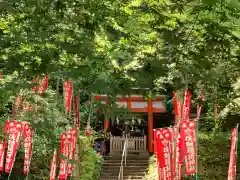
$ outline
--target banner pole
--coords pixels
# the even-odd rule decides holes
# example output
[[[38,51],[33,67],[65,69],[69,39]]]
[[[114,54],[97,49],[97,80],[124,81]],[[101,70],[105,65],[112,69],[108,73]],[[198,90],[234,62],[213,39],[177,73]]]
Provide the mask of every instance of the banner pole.
[[[196,180],[198,180],[198,175],[199,177],[198,172],[198,130],[199,122],[197,119],[196,126]]]
[[[236,128],[237,130],[236,134],[237,132],[236,138],[237,136],[236,143],[236,150],[235,154],[236,152],[235,156],[236,160],[235,161],[235,165],[234,169],[235,167],[234,172],[234,180],[237,180],[236,171],[236,164],[238,157],[238,131],[239,125],[238,123]]]

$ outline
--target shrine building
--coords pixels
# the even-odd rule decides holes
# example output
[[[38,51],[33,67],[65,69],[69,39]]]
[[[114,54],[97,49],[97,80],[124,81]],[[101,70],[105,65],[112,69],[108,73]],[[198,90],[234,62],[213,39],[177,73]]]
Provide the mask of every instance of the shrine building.
[[[162,127],[170,125],[173,119],[173,118],[170,112],[168,112],[165,106],[165,96],[161,95],[158,95],[151,99],[145,100],[147,99],[139,95],[123,96],[116,96],[116,106],[119,110],[115,112],[113,116],[104,116],[103,114],[99,116],[104,125],[104,129],[110,131],[110,153],[116,153],[120,152],[123,148],[123,134],[116,134],[115,128],[118,128],[123,131],[129,128],[130,135],[128,141],[128,151],[134,153],[143,153],[147,152],[152,153],[154,152],[153,139],[153,129]],[[108,97],[105,95],[95,95],[94,97],[95,101],[101,102],[101,104],[108,106]],[[125,113],[119,109],[127,109],[128,113]]]

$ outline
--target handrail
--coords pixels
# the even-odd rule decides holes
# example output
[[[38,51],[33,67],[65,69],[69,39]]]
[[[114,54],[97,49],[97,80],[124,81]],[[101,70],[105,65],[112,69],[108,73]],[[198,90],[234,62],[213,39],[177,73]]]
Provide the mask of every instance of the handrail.
[[[122,154],[121,164],[120,165],[120,169],[119,173],[118,180],[123,180],[123,165],[127,166],[126,165],[127,153],[128,146],[128,142],[127,135],[125,137],[124,146]],[[124,160],[124,165],[123,163]]]

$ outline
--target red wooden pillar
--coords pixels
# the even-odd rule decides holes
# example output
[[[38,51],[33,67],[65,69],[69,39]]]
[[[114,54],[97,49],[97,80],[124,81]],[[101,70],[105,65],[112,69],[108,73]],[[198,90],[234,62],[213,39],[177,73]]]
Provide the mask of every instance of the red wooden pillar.
[[[109,107],[107,98],[105,101],[106,102],[107,110],[105,111],[107,111],[105,115],[104,116],[104,130],[108,130],[110,127],[110,122],[108,114],[107,116],[106,114],[110,113],[108,107]]]
[[[152,150],[154,149],[153,146],[153,120],[152,105],[152,100],[148,100],[148,149],[150,153],[151,153],[155,152]]]
[[[110,126],[110,121],[107,117],[107,120],[105,117],[104,122],[104,130],[108,130]]]

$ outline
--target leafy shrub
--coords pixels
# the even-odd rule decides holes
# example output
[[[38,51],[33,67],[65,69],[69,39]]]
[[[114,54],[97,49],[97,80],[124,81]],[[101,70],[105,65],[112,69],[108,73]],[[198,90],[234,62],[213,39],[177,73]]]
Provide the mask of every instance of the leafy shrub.
[[[144,179],[145,180],[154,180],[158,179],[157,165],[156,161],[157,163],[157,160],[155,156],[151,156],[153,157],[150,157],[149,162],[148,172]]]
[[[91,137],[88,137],[80,136],[79,141],[80,139],[80,158],[79,165],[80,179],[83,180],[95,180],[99,179],[100,176],[102,171],[103,160],[102,156],[98,155],[94,150],[92,147],[92,141]]]

